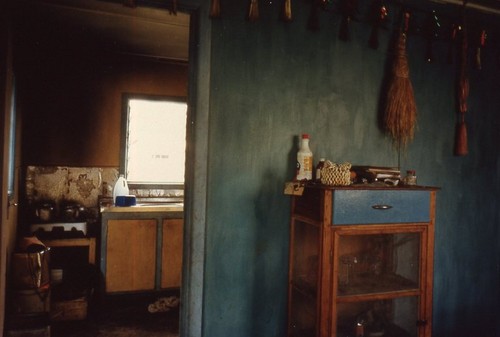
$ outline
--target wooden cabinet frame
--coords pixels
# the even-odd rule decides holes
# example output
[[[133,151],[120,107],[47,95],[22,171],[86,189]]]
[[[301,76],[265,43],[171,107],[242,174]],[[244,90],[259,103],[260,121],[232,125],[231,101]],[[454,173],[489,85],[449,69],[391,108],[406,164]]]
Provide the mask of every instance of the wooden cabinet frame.
[[[341,303],[408,299],[417,301],[416,332],[418,337],[430,337],[432,330],[432,292],[433,280],[434,236],[436,193],[437,189],[432,187],[394,188],[377,188],[373,190],[391,194],[409,190],[417,196],[423,195],[425,204],[419,209],[428,207],[428,220],[424,221],[417,215],[418,221],[389,221],[374,223],[370,223],[368,218],[366,222],[360,223],[336,224],[334,219],[335,209],[333,194],[340,190],[363,190],[358,187],[341,187],[337,188],[314,185],[306,187],[304,196],[293,196],[292,203],[290,242],[289,283],[288,336],[297,336],[294,313],[301,308],[297,309],[293,298],[299,283],[294,275],[294,268],[302,268],[293,264],[302,259],[296,256],[302,254],[303,248],[301,242],[303,234],[301,228],[309,228],[318,235],[315,239],[317,246],[318,260],[317,280],[311,300],[316,309],[315,327],[303,335],[318,337],[338,337],[337,320],[339,307]],[[383,236],[402,235],[414,235],[418,240],[418,256],[414,255],[418,262],[418,285],[411,289],[391,290],[381,293],[369,293],[357,295],[340,295],[339,290],[339,250],[341,238],[371,236]],[[294,244],[300,244],[296,250]]]
[[[183,212],[115,212],[102,212],[101,231],[100,254],[100,269],[103,276],[102,293],[109,293],[151,291],[156,291],[169,288],[179,288],[181,284],[180,277],[172,277],[164,268],[174,266],[174,273],[180,273],[182,268],[182,254]],[[145,236],[150,237],[149,247],[144,247],[144,249],[154,249],[154,256],[147,256],[141,261],[149,264],[149,270],[144,276],[145,278],[152,277],[153,281],[143,282],[137,282],[142,285],[136,288],[133,282],[128,284],[123,284],[117,289],[107,289],[107,277],[115,277],[113,278],[126,277],[123,275],[110,275],[111,270],[107,264],[110,258],[109,254],[113,252],[113,247],[109,247],[108,237],[111,225],[117,228],[121,224],[129,225],[124,227],[132,228],[135,223],[138,227],[145,226],[151,226],[152,232]],[[171,248],[167,241],[167,234],[165,231],[171,229],[173,225],[182,227],[174,233],[174,240],[181,240],[180,246],[175,243]],[[174,250],[176,253],[174,258],[181,261],[167,261],[168,254],[173,254]],[[116,256],[111,258],[116,261],[121,258],[126,259],[128,256]],[[123,244],[133,244],[129,240]],[[136,247],[136,249],[141,249],[141,247]],[[176,251],[180,248],[180,253]],[[133,270],[130,275],[134,275]]]

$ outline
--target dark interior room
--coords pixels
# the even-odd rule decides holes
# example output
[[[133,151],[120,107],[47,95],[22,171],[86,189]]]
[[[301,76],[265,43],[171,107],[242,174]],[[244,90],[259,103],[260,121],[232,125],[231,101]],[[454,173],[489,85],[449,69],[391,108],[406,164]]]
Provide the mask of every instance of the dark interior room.
[[[261,0],[239,1],[213,0],[1,0],[0,7],[0,101],[2,108],[0,286],[0,328],[7,337],[109,336],[254,337],[441,337],[500,336],[500,4],[498,0]],[[165,122],[149,119],[139,140],[149,139],[143,157],[133,157],[132,99],[181,104],[181,127],[175,128],[172,110]],[[180,164],[182,178],[144,180],[131,163],[135,159],[169,174]],[[155,147],[149,135],[175,136],[181,140]]]

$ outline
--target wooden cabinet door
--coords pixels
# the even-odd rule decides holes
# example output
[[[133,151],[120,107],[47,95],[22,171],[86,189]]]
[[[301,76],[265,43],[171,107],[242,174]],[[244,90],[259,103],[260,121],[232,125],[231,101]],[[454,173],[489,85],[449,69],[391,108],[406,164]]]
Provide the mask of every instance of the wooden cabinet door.
[[[180,288],[181,284],[182,264],[183,242],[183,219],[164,219],[162,224],[163,226],[162,231],[163,235],[162,242],[162,255],[161,278],[161,288]]]
[[[153,219],[136,219],[134,220],[109,220],[107,226],[108,226],[106,247],[106,254],[107,258],[106,267],[106,291],[111,292],[153,290],[155,286],[156,256],[157,220]]]

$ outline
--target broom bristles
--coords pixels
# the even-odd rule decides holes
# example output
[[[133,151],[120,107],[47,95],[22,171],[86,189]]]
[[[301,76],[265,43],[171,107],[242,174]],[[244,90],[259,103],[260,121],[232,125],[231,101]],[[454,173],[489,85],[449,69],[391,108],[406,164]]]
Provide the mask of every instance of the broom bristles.
[[[413,89],[410,81],[406,78],[395,78],[390,87],[388,93],[388,103],[386,107],[385,122],[386,127],[392,138],[402,145],[406,145],[409,141],[413,139],[416,120],[416,106],[413,97]]]
[[[392,68],[393,76],[390,83],[387,95],[387,103],[385,111],[385,117],[384,121],[387,130],[397,144],[404,146],[413,138],[417,114],[413,88],[409,76],[409,72],[408,63],[405,52],[405,36],[401,33],[398,43],[397,54]]]

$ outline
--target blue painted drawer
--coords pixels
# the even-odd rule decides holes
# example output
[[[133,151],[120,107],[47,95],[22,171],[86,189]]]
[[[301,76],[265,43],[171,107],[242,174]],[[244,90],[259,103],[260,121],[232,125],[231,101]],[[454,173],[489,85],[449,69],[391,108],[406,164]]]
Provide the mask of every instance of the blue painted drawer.
[[[333,195],[332,220],[333,225],[358,224],[401,223],[414,222],[428,222],[430,219],[430,191],[406,190],[334,190]]]

